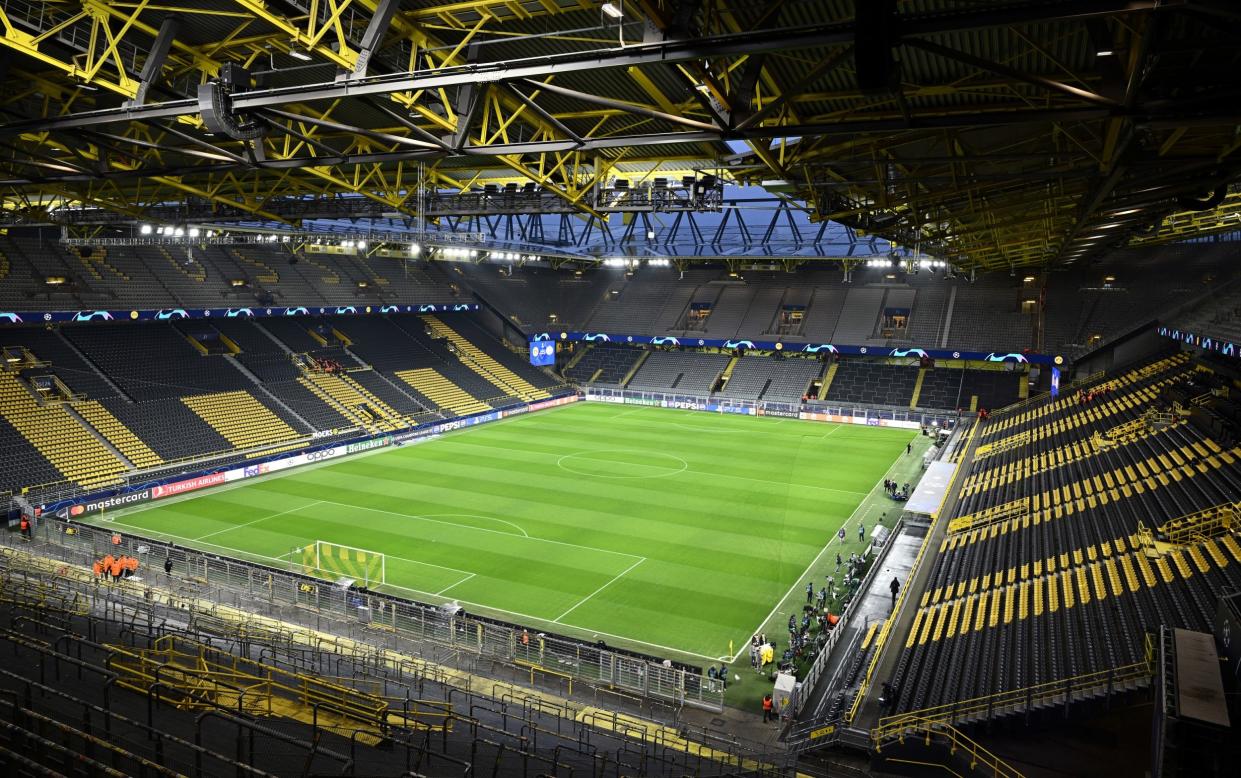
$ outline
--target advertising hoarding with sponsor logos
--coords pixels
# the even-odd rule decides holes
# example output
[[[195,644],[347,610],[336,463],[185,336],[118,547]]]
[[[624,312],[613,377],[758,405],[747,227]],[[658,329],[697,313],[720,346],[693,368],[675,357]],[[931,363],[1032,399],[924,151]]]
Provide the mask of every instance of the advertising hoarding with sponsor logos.
[[[256,463],[217,472],[198,475],[169,483],[150,486],[116,495],[87,500],[58,510],[55,514],[61,518],[75,518],[187,493],[222,484],[235,482],[304,465],[389,446],[394,443],[433,436],[515,415],[576,402],[579,398],[575,394],[541,401],[517,408],[487,413],[425,426],[394,435],[387,434],[291,455],[261,463]]]

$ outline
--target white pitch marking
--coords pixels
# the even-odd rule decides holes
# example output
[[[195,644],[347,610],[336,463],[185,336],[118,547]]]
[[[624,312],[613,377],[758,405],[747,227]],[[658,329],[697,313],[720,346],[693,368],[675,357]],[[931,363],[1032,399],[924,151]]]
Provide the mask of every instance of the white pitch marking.
[[[806,576],[833,544],[839,540],[839,535],[834,533],[819,553],[806,568],[772,610],[750,634],[757,634],[762,631],[764,626],[780,609],[791,594],[801,586],[803,580]],[[878,480],[867,495],[868,496],[879,487],[897,465],[905,460],[904,455],[894,460],[892,464]],[[853,512],[840,527],[847,528],[866,503],[864,501],[859,503]],[[727,664],[731,664],[737,660],[743,652],[748,651],[748,641],[745,641],[745,646],[734,654]],[[850,537],[846,531],[846,538]]]
[[[600,587],[564,612],[553,621],[553,623],[559,623],[563,618],[625,575],[643,562],[648,560],[643,557],[625,570],[615,576]]]
[[[266,516],[261,517],[245,523],[228,527],[224,529],[192,539],[198,541],[221,534],[246,527],[254,524],[309,508],[321,503],[322,501],[317,500],[308,504]]]

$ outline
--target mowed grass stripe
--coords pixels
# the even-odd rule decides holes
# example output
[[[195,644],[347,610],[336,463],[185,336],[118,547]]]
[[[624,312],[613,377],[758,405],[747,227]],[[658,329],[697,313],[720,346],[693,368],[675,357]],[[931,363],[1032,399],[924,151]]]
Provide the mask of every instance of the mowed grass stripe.
[[[124,515],[120,522],[176,536],[187,544],[204,535],[216,554],[222,547],[277,558],[318,539],[387,553],[387,578],[395,592],[438,603],[435,594],[514,620],[551,621],[564,614],[563,624],[541,626],[577,634],[619,636],[641,645],[670,647],[703,658],[723,655],[730,639],[740,645],[818,553],[913,436],[911,432],[643,408],[580,404],[447,435],[437,440],[285,474]],[[265,521],[255,519],[303,505],[309,506]]]

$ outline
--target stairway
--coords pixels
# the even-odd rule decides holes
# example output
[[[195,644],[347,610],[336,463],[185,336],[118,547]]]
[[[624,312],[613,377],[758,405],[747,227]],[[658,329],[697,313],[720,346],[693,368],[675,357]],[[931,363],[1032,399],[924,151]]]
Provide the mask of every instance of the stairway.
[[[816,399],[823,400],[826,398],[829,388],[833,381],[839,369],[839,363],[832,362],[822,383]]]
[[[618,384],[623,387],[629,383],[636,374],[643,364],[649,357],[652,352],[644,350],[628,372]]]
[[[911,410],[916,408],[920,398],[920,394],[925,377],[927,372],[927,368],[920,368],[918,374],[909,404]]]

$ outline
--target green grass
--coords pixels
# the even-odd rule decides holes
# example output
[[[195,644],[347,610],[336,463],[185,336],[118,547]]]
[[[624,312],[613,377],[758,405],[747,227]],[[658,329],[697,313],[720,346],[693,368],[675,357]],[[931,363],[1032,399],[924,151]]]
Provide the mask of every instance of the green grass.
[[[458,600],[469,610],[537,627],[657,652],[674,651],[703,660],[727,655],[730,640],[739,651],[768,617],[916,435],[908,431],[613,405],[581,403],[447,435],[439,439],[289,472],[104,517],[101,522],[222,554],[279,564],[302,558],[292,551],[317,539],[386,553],[386,592],[427,601]]]

